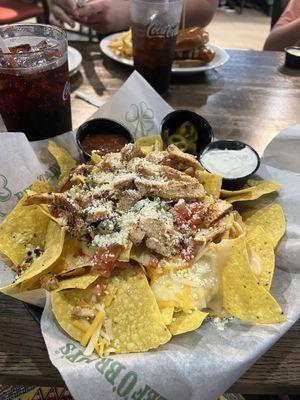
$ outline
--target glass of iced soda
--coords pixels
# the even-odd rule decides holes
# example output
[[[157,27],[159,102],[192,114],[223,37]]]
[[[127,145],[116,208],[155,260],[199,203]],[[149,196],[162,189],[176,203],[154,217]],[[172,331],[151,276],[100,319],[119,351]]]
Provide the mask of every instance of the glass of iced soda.
[[[177,35],[179,30],[180,19],[182,8],[182,0],[130,0],[131,24],[133,39],[133,45],[134,67],[152,86],[160,95],[165,95],[168,91]]]
[[[0,113],[8,131],[24,132],[30,141],[45,139],[72,130],[70,100],[70,87],[68,71],[68,58],[66,34],[63,30],[49,25],[35,24],[14,24],[0,27]]]

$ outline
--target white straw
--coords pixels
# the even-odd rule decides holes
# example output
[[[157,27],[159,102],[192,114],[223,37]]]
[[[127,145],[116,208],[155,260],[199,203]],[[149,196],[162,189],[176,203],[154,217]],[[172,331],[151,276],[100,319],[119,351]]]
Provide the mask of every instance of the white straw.
[[[10,51],[1,35],[0,36],[0,46],[1,50],[5,53],[10,53]]]

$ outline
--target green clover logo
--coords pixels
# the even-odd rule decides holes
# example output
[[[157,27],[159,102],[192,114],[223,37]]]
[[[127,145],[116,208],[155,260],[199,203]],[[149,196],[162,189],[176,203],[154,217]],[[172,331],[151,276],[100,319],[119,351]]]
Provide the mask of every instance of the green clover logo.
[[[7,179],[4,175],[0,175],[0,202],[5,202],[11,199],[12,194],[11,190],[7,187]]]
[[[152,109],[148,107],[149,106],[143,101],[138,104],[131,104],[125,116],[126,121],[135,124],[135,130],[134,135],[136,136],[139,134],[143,136],[147,136],[153,130],[154,126],[154,113]]]

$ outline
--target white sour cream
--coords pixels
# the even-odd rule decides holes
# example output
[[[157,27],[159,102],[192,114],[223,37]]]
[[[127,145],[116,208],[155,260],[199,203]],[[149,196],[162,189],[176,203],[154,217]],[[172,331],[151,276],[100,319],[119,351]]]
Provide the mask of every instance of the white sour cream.
[[[201,162],[204,168],[210,172],[216,174],[225,178],[237,178],[245,176],[251,173],[256,168],[257,164],[257,159],[256,155],[248,146],[240,150],[220,149],[212,149],[208,151],[201,155]]]

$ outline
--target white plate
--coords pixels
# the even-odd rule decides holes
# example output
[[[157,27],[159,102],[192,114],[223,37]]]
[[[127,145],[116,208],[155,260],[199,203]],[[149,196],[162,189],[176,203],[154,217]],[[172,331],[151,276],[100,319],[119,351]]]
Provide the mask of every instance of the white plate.
[[[206,46],[215,51],[215,56],[213,60],[205,66],[184,68],[172,67],[172,73],[180,75],[192,74],[205,71],[212,69],[217,68],[225,64],[229,60],[229,56],[227,52],[223,49],[214,45],[210,44]],[[111,49],[109,48],[109,44],[112,39],[116,38],[123,33],[116,33],[106,36],[100,43],[100,48],[103,53],[110,58],[120,63],[133,67],[133,60],[125,57],[120,57],[115,55]]]
[[[68,46],[68,55],[69,71],[69,75],[71,76],[75,74],[79,69],[81,65],[82,61],[82,57],[79,51],[74,48],[70,46]]]

